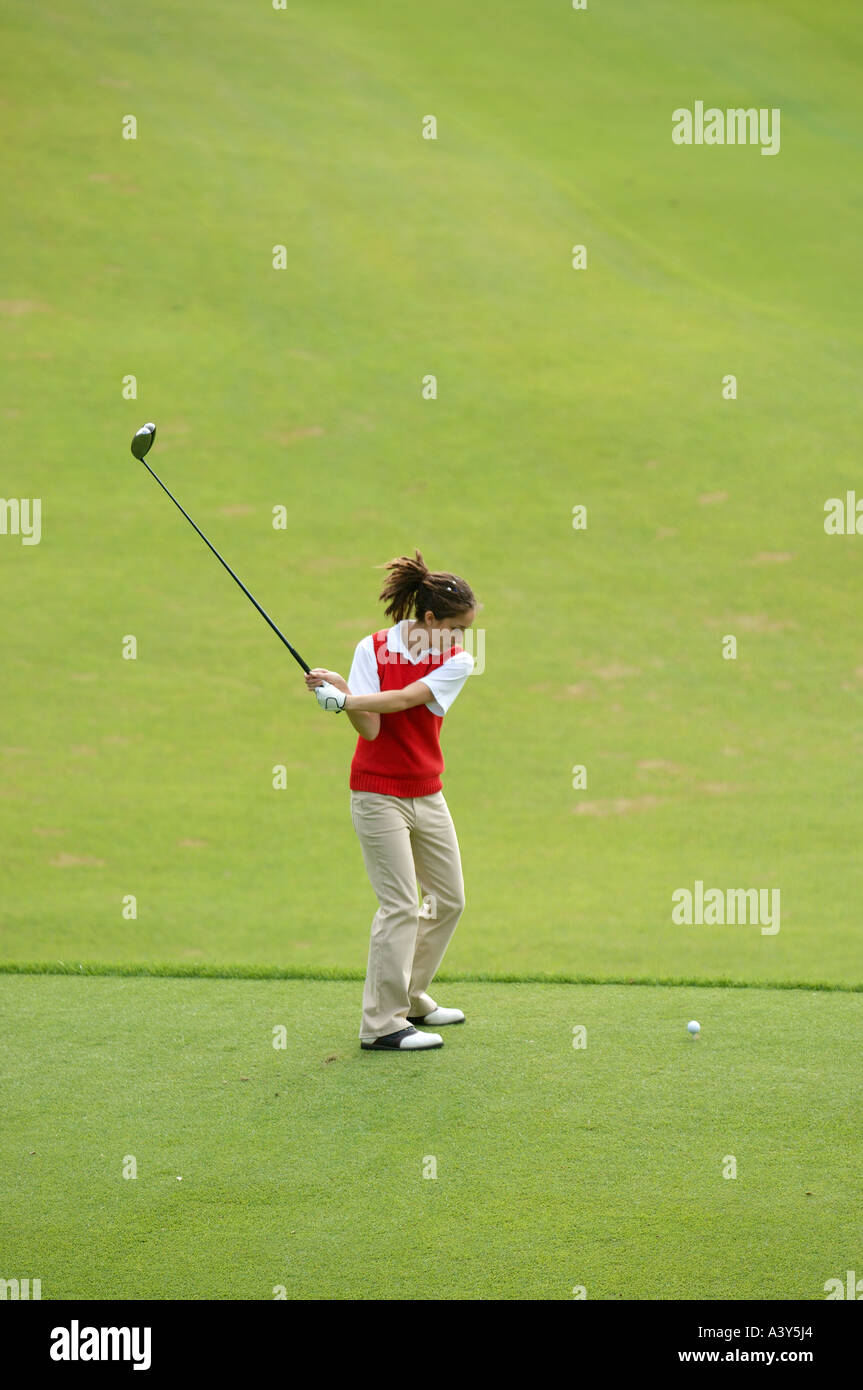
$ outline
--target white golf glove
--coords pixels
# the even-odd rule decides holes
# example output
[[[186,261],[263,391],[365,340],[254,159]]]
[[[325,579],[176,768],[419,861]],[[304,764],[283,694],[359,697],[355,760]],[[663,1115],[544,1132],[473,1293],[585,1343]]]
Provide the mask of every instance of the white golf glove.
[[[315,694],[321,709],[332,712],[341,712],[344,708],[346,697],[344,693],[328,682],[324,682],[323,684],[315,688]]]

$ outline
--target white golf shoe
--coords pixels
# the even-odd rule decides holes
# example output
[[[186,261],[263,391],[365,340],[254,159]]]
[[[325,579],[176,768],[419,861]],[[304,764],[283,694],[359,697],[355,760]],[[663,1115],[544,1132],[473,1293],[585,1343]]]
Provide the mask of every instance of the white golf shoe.
[[[416,1016],[408,1016],[408,1023],[426,1026],[438,1026],[465,1022],[465,1013],[458,1009],[450,1009],[439,1007],[422,1017]]]
[[[361,1048],[365,1050],[416,1050],[436,1048],[443,1046],[443,1039],[437,1033],[420,1033],[412,1025],[391,1034],[380,1037],[372,1041],[361,1041]]]

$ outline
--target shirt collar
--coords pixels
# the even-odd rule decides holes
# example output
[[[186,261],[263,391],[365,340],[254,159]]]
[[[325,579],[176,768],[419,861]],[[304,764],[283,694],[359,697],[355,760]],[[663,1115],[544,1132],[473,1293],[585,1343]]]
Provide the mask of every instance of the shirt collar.
[[[387,646],[388,650],[404,655],[412,664],[418,664],[423,658],[421,654],[413,657],[404,640],[403,631],[408,620],[404,619],[399,623],[395,624],[389,629],[387,637]]]
[[[388,630],[386,644],[389,651],[404,655],[409,662],[415,665],[421,662],[430,660],[433,667],[440,665],[453,654],[452,652],[445,654],[440,651],[432,651],[428,649],[413,656],[403,639],[408,619],[404,619],[399,623],[394,625]]]

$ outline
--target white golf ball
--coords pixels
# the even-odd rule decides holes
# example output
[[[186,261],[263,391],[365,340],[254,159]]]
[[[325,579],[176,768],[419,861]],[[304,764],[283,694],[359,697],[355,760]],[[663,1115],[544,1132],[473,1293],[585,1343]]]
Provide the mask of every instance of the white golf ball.
[[[692,1020],[687,1025],[687,1029],[690,1034],[695,1035],[699,1034],[700,1030],[700,1024],[696,1021]]]

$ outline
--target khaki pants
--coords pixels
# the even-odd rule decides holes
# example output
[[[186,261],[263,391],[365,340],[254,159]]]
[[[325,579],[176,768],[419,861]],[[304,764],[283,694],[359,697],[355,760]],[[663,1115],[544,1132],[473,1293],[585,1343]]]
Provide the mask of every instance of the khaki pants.
[[[372,921],[360,1040],[369,1042],[407,1027],[407,1016],[425,1015],[438,1007],[427,991],[439,967],[465,905],[463,878],[457,836],[442,792],[413,799],[351,790],[351,817],[361,845],[366,869],[380,906]],[[419,917],[418,882],[424,896],[430,895],[432,917]]]

